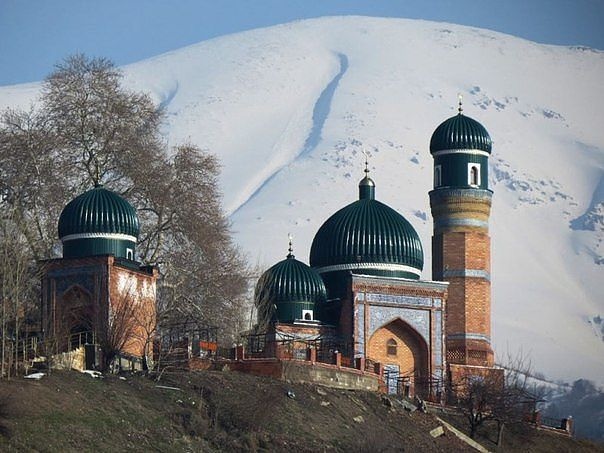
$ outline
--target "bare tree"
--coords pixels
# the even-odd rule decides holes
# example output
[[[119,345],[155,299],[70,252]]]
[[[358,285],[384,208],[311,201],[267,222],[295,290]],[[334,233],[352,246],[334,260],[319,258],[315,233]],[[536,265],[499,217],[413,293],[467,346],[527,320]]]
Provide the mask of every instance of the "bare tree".
[[[545,396],[546,389],[537,385],[531,380],[532,367],[529,359],[520,351],[515,357],[508,353],[504,360],[505,365],[497,368],[468,368],[465,373],[454,382],[450,390],[449,400],[465,417],[469,426],[470,437],[474,437],[479,427],[490,420],[496,422],[498,430],[497,445],[501,445],[505,424],[523,422],[535,409],[535,404]]]
[[[247,288],[247,266],[244,258],[232,242],[229,224],[222,210],[222,199],[217,180],[220,169],[216,156],[189,143],[167,151],[159,132],[163,114],[145,94],[127,91],[121,85],[122,74],[109,60],[75,55],[60,63],[45,81],[39,103],[26,112],[8,109],[0,114],[0,216],[10,208],[12,225],[26,245],[29,269],[33,270],[37,261],[57,256],[59,251],[56,225],[60,212],[68,201],[95,184],[103,184],[127,198],[138,210],[142,232],[137,251],[141,263],[159,266],[162,284],[170,291],[160,291],[159,316],[195,318],[223,328],[226,338],[230,338],[241,323],[243,303]],[[28,293],[34,295],[38,287],[35,282]],[[30,284],[36,278],[27,278]]]

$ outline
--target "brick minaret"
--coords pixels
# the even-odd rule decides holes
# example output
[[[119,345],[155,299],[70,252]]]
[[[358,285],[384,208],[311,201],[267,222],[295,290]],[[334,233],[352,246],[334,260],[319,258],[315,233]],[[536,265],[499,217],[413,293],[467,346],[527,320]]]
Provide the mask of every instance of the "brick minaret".
[[[490,240],[488,226],[491,204],[492,192],[488,187],[488,160],[491,150],[491,140],[485,128],[478,122],[462,114],[460,100],[459,113],[441,124],[433,134],[429,149],[434,158],[434,189],[429,193],[434,225],[432,244],[434,280],[450,282],[446,310],[446,336],[447,360],[451,369],[466,365],[491,367],[495,363],[490,341],[491,325],[490,318]]]

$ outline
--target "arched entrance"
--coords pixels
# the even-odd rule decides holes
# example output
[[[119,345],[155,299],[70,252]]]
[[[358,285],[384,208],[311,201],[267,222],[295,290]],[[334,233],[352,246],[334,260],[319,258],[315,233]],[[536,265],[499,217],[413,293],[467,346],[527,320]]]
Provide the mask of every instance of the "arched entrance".
[[[422,382],[426,381],[429,376],[429,350],[426,342],[417,331],[402,319],[397,318],[376,330],[369,340],[367,358],[384,364],[384,368],[387,373],[389,393],[397,393],[409,396],[419,395],[423,396],[425,392]]]
[[[74,349],[87,343],[91,343],[93,339],[92,332],[93,328],[92,297],[87,291],[78,285],[73,285],[62,296],[62,302],[61,306],[62,318],[61,322],[62,328],[60,333],[67,342],[67,349]]]

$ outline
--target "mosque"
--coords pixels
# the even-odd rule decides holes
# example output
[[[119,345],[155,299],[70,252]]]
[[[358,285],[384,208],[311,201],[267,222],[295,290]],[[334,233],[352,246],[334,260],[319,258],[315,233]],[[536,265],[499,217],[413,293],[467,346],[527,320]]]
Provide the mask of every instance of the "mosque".
[[[263,340],[247,346],[250,354],[261,353],[267,344],[289,339],[311,341],[339,354],[348,364],[360,359],[380,363],[391,376],[402,377],[407,395],[425,393],[431,382],[453,382],[480,369],[492,369],[495,361],[490,338],[490,243],[488,224],[492,195],[488,185],[488,161],[492,145],[490,135],[480,123],[463,114],[460,101],[458,113],[438,126],[431,137],[430,150],[434,160],[434,188],[428,193],[434,221],[432,243],[432,280],[420,280],[424,259],[422,243],[411,223],[393,209],[376,199],[379,192],[367,169],[359,185],[358,199],[337,211],[322,224],[313,239],[308,265],[295,258],[291,246],[286,258],[268,269],[257,282],[255,295],[258,317],[257,331]],[[46,261],[42,281],[42,325],[47,336],[82,343],[99,343],[136,357],[150,357],[156,318],[155,305],[158,270],[135,261],[135,248],[140,229],[136,210],[119,195],[101,186],[97,186],[72,200],[64,209],[59,219],[58,232],[63,245],[63,258]],[[88,354],[86,367],[93,365],[94,354]],[[91,332],[98,338],[81,338]]]
[[[274,341],[292,339],[317,341],[334,345],[350,363],[359,357],[383,364],[386,372],[404,382],[406,395],[425,394],[432,382],[455,382],[469,374],[477,374],[494,366],[494,358],[490,337],[490,241],[488,227],[492,195],[488,185],[488,160],[493,145],[489,134],[480,123],[462,113],[461,101],[458,113],[438,126],[431,137],[430,150],[434,160],[434,187],[429,196],[434,221],[432,243],[432,280],[420,280],[424,259],[421,241],[413,226],[399,213],[376,199],[376,185],[365,168],[365,178],[360,181],[358,199],[337,211],[322,224],[313,239],[308,265],[295,258],[290,247],[287,257],[267,270],[258,281],[255,296],[259,327]]]

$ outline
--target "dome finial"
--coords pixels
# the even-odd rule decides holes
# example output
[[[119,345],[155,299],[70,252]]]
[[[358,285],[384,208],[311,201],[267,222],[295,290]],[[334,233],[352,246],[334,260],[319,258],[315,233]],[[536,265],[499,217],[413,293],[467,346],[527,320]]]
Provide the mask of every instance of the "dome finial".
[[[364,148],[362,151],[362,152],[365,156],[365,167],[364,172],[366,175],[367,178],[370,171],[368,167],[368,154]]]
[[[366,176],[360,181],[359,186],[359,199],[375,199],[375,184],[372,179],[368,176],[370,171],[368,167],[368,153],[363,149],[362,151],[365,156],[365,167],[364,171]]]
[[[291,233],[288,233],[288,239],[289,243],[288,252],[287,258],[295,258],[295,256],[293,254],[293,247],[292,240],[293,242],[293,237]]]
[[[461,93],[459,93],[458,96],[458,114],[460,114],[461,115],[463,111],[462,105],[463,99],[463,97]]]

